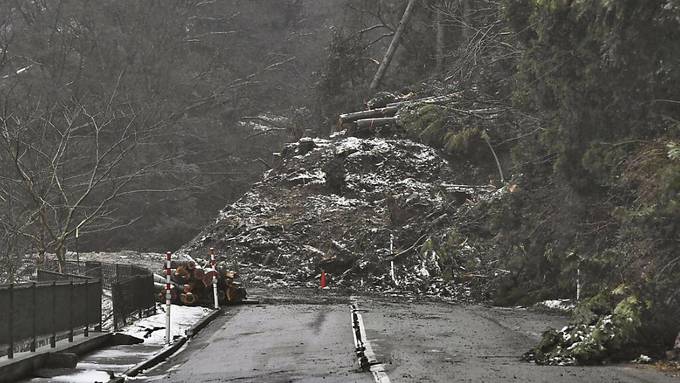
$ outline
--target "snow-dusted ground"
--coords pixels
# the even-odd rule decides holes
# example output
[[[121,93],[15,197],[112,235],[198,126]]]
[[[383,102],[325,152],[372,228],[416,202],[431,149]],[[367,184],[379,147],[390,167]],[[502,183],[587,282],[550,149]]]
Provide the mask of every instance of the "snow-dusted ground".
[[[165,305],[158,304],[157,314],[137,321],[136,322],[121,329],[119,332],[139,338],[144,340],[144,344],[163,344],[165,340],[166,329],[166,316]],[[171,318],[171,337],[185,336],[184,332],[213,310],[202,307],[172,305],[170,310]]]
[[[569,299],[557,299],[553,300],[548,300],[536,303],[535,306],[539,308],[547,309],[566,313],[570,312],[575,308],[575,304],[573,300]]]
[[[166,319],[164,307],[159,306],[157,314],[137,321],[123,328],[119,332],[143,339],[144,343],[133,345],[126,345],[116,346],[96,351],[83,357],[79,362],[75,369],[46,369],[39,372],[40,376],[24,381],[33,383],[50,382],[109,382],[109,372],[119,375],[135,365],[150,358],[165,346],[165,331]],[[211,312],[211,310],[203,307],[192,307],[171,305],[171,334],[173,338],[185,335],[185,331]]]
[[[77,254],[78,259],[82,262],[89,261],[96,261],[109,263],[113,264],[117,263],[122,264],[131,264],[149,269],[153,272],[157,272],[163,268],[165,258],[165,254],[160,253],[142,252],[131,250],[120,250],[122,251],[108,252],[81,252]],[[76,253],[74,252],[67,252],[67,259],[76,259]]]
[[[71,374],[52,376],[47,376],[43,378],[35,378],[29,381],[34,383],[39,382],[58,382],[81,383],[106,382],[109,381],[110,377],[106,371],[90,370],[79,370],[76,372]]]

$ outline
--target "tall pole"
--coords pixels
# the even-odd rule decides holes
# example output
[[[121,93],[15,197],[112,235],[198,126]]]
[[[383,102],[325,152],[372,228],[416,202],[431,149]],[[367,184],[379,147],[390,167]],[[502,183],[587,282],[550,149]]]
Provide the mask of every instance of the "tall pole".
[[[77,266],[78,273],[80,273],[80,268],[79,249],[78,243],[79,235],[79,227],[76,227],[75,238],[75,242]]]
[[[170,345],[172,341],[171,334],[171,272],[171,252],[167,251],[166,254],[166,262],[165,266],[166,280],[166,296],[165,294],[166,302],[166,343]]]
[[[212,281],[214,300],[214,307],[215,309],[219,309],[218,297],[217,284],[217,272],[216,267],[215,252],[214,248],[210,248],[211,267],[212,267],[213,274]]]
[[[394,261],[395,260],[391,260],[390,263],[390,275],[393,282],[396,286],[397,282],[395,276]],[[394,252],[393,251],[394,235],[390,233],[390,252],[391,256]]]
[[[581,284],[581,277],[580,264],[580,260],[577,265],[577,270],[576,289],[576,301],[580,303],[582,285]]]

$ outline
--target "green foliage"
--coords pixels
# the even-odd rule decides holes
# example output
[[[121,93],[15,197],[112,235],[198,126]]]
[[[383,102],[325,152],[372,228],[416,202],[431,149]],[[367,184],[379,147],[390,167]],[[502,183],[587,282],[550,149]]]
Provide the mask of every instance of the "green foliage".
[[[556,165],[556,171],[580,191],[586,190],[599,174],[591,174],[584,168],[581,160],[593,141],[617,139],[624,137],[647,137],[661,133],[664,128],[658,117],[662,115],[678,117],[678,109],[658,99],[674,100],[680,82],[680,69],[672,64],[680,51],[680,30],[676,7],[666,6],[667,1],[627,2],[615,2],[599,0],[569,1],[506,1],[506,15],[519,34],[526,49],[520,64],[519,84],[515,97],[528,110],[537,110],[547,118],[554,133],[544,135],[547,144],[559,153]]]
[[[405,130],[408,136],[421,142],[436,148],[442,148],[444,139],[447,133],[446,120],[446,108],[437,105],[429,104],[424,105],[416,104],[405,107],[400,110],[398,118],[400,124]]]
[[[620,167],[627,157],[630,147],[626,145],[616,145],[616,146],[605,144],[599,141],[596,141],[589,144],[581,160],[581,165],[592,181],[598,185],[603,186],[612,186],[618,183],[618,176],[620,173]]]
[[[483,139],[484,132],[475,126],[474,128],[465,128],[458,132],[448,132],[444,139],[445,143],[444,148],[447,154],[460,158],[466,158],[472,160],[477,160],[490,155]]]
[[[656,297],[656,292],[649,289],[641,290],[639,294],[631,293],[632,288],[622,285],[614,289],[601,292],[591,298],[580,302],[574,314],[574,324],[566,327],[559,332],[552,330],[545,333],[540,343],[526,355],[540,364],[594,364],[631,358],[643,353],[650,354],[656,350],[669,348],[669,334],[673,338],[677,333],[678,325],[668,320],[672,315]]]
[[[667,154],[669,159],[676,161],[680,161],[680,145],[674,142],[669,142],[666,146],[668,150]]]

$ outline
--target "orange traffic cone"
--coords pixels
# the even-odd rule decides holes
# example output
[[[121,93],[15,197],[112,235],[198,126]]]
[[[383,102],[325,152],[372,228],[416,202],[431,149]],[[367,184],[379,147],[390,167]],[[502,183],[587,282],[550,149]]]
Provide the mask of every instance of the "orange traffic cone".
[[[321,271],[320,284],[320,288],[326,288],[326,275],[324,270]]]

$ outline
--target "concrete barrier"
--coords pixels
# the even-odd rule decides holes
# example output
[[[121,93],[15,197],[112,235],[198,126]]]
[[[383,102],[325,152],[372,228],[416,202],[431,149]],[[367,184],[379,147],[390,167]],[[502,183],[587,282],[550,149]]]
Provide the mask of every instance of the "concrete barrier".
[[[17,353],[13,359],[5,359],[0,361],[0,383],[8,383],[16,381],[29,376],[35,371],[47,367],[59,367],[70,368],[74,367],[73,362],[77,363],[79,357],[94,350],[114,345],[139,343],[143,341],[134,337],[122,334],[103,333],[91,332],[88,337],[80,337],[69,343],[58,344],[55,348],[46,347],[35,352],[29,352]]]

